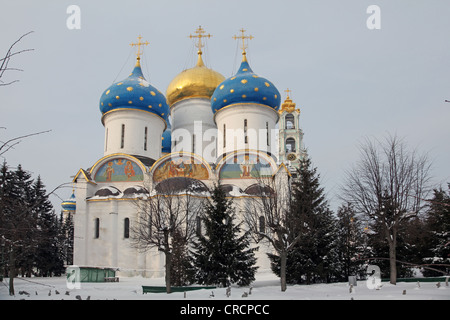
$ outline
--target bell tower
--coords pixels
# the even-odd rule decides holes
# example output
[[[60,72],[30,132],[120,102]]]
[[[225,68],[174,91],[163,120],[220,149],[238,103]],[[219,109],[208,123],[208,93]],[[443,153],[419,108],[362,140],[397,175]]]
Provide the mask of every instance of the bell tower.
[[[289,95],[292,91],[287,88],[287,96],[279,111],[279,161],[285,164],[290,171],[294,171],[299,168],[300,160],[306,157],[306,150],[303,143],[303,132],[300,127],[300,110],[296,108],[296,104],[292,100]]]

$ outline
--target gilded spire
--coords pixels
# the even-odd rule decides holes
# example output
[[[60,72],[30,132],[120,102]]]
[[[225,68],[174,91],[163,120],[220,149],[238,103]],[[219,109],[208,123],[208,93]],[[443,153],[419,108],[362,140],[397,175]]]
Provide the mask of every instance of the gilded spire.
[[[146,45],[150,44],[149,43],[148,41],[144,42],[141,42],[142,37],[139,34],[138,38],[138,42],[136,43],[131,43],[130,46],[137,46],[138,48],[136,55],[137,55],[137,59],[136,66],[140,66],[140,56],[142,55],[141,46]]]
[[[241,35],[239,36],[233,36],[234,41],[235,40],[239,39],[242,40],[242,45],[241,49],[244,51],[242,53],[243,57],[243,61],[247,61],[246,56],[246,49],[248,46],[247,44],[246,46],[245,40],[252,40],[254,37],[252,35],[248,36],[245,35],[245,32],[246,30],[242,28],[241,30],[240,28]]]
[[[295,110],[296,111],[299,113],[301,111],[298,109],[296,109],[296,104],[294,103],[293,102],[289,95],[292,91],[288,89],[287,90],[283,91],[287,93],[287,96],[279,111],[280,114],[284,111],[291,113],[292,112]]]
[[[212,36],[209,34],[205,34],[206,32],[200,25],[195,32],[198,35],[194,35],[190,34],[189,37],[190,39],[197,38],[198,40],[199,41],[195,44],[198,49],[198,57],[197,66],[202,67],[200,66],[204,66],[204,64],[201,55],[202,57],[202,50],[201,50],[204,46],[204,44],[202,42],[202,38],[209,38]]]

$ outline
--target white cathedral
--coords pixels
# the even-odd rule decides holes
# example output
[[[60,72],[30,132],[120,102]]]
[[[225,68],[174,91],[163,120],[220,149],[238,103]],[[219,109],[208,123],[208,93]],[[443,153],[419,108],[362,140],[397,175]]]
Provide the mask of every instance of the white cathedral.
[[[130,75],[125,79],[113,84],[102,93],[100,100],[101,121],[105,129],[104,146],[104,156],[96,161],[90,168],[80,169],[73,178],[74,195],[62,204],[63,211],[73,216],[74,228],[74,265],[104,268],[117,268],[119,275],[129,276],[160,277],[164,275],[164,254],[155,249],[142,253],[130,245],[130,228],[138,216],[135,199],[141,197],[152,197],[150,190],[158,190],[158,184],[167,183],[179,178],[203,187],[198,190],[203,193],[217,181],[232,199],[237,211],[245,199],[258,196],[258,177],[273,177],[277,175],[294,175],[300,159],[306,156],[299,119],[300,113],[288,95],[283,104],[278,90],[272,82],[256,74],[251,68],[246,56],[246,40],[253,38],[243,33],[233,38],[242,40],[242,62],[236,74],[227,79],[217,72],[205,66],[202,57],[202,38],[210,37],[200,26],[191,38],[197,38],[198,58],[195,66],[178,74],[168,86],[165,95],[146,81],[141,69],[140,59],[142,42],[133,43],[137,48],[137,62]],[[270,265],[266,253],[272,249],[266,246],[257,252],[259,272],[270,271]]]

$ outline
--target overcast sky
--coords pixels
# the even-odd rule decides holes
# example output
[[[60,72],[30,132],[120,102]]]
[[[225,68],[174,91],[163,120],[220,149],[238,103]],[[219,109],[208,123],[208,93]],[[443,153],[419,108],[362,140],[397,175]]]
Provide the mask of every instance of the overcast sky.
[[[428,153],[434,164],[433,174],[435,184],[445,187],[450,180],[450,104],[444,101],[450,98],[450,1],[434,0],[339,0],[277,0],[237,0],[82,1],[18,0],[2,2],[0,25],[0,56],[4,56],[10,45],[27,31],[35,31],[16,45],[16,50],[31,48],[35,50],[15,56],[8,65],[25,71],[4,73],[3,81],[21,80],[11,85],[0,87],[0,128],[0,141],[35,132],[53,130],[49,133],[25,139],[3,156],[12,168],[20,164],[35,176],[40,175],[49,191],[62,183],[69,182],[80,168],[88,168],[103,156],[104,128],[100,121],[99,100],[102,93],[111,84],[127,77],[135,63],[134,49],[128,44],[136,42],[138,34],[151,44],[144,49],[142,68],[147,81],[164,93],[171,80],[184,69],[194,66],[197,52],[189,36],[200,25],[212,36],[203,52],[206,65],[229,78],[237,70],[241,57],[237,42],[231,38],[243,28],[255,38],[249,43],[248,58],[254,73],[273,81],[285,100],[287,87],[292,90],[291,97],[300,109],[304,141],[334,209],[340,204],[336,196],[345,171],[359,158],[357,145],[367,137],[381,139],[388,134],[397,134],[412,147]],[[80,7],[80,29],[69,29],[66,23],[70,15],[65,12],[72,3]],[[373,15],[366,11],[371,4],[380,7],[380,29],[369,29],[366,22]],[[59,189],[57,193],[63,200],[71,194],[71,188]],[[60,210],[60,199],[52,197],[56,211]]]

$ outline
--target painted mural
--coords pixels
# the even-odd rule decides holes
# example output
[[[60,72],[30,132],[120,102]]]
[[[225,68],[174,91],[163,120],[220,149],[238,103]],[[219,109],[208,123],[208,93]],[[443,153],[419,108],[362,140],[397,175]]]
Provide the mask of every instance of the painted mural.
[[[252,179],[261,177],[268,177],[272,175],[273,171],[269,162],[264,158],[257,154],[249,154],[246,153],[242,154],[237,154],[227,159],[225,163],[221,166],[219,175],[220,179]]]
[[[112,159],[104,163],[97,171],[95,177],[95,182],[110,182],[133,181],[143,181],[144,176],[141,168],[137,164],[130,160],[125,158],[120,158],[116,159]]]
[[[169,178],[176,177],[187,177],[196,179],[200,180],[209,179],[209,173],[206,165],[202,162],[188,155],[181,155],[183,156],[175,155],[177,156],[172,156],[161,162],[155,170],[154,169],[153,180],[156,182]]]

